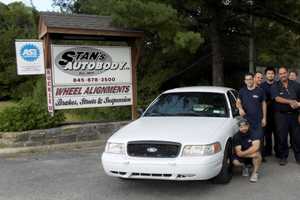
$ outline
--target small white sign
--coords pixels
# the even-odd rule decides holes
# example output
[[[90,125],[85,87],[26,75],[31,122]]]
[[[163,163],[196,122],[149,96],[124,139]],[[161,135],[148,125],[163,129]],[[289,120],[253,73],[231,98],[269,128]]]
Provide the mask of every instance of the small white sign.
[[[15,44],[16,50],[17,70],[17,74],[20,75],[34,75],[43,74],[45,73],[44,60],[43,42],[39,40],[16,40]]]
[[[53,94],[52,79],[52,75],[51,68],[47,68],[46,71],[46,84],[47,100],[48,108],[48,112],[52,114],[54,113],[53,98]]]

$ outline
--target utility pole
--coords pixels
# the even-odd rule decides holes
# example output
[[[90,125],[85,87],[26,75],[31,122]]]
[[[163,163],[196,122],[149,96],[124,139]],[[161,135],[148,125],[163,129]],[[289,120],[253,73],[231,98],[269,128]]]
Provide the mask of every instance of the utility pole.
[[[253,0],[250,0],[246,2],[250,5],[250,18],[249,16],[250,20],[249,19],[250,23],[250,29],[249,46],[249,72],[253,73],[255,72],[254,59],[254,48],[255,50],[254,45],[254,18],[252,12],[254,2]]]

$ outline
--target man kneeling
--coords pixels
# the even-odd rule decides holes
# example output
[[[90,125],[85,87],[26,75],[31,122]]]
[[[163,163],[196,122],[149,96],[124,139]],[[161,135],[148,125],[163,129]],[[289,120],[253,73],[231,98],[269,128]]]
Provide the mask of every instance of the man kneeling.
[[[260,167],[262,159],[260,151],[260,140],[261,142],[260,134],[255,132],[251,131],[249,123],[246,119],[241,119],[239,122],[239,132],[234,136],[233,140],[234,148],[233,165],[238,167],[242,167],[243,171],[242,175],[245,176],[249,176],[249,164],[253,166],[253,170],[250,178],[250,182],[257,182],[258,178],[258,171]]]

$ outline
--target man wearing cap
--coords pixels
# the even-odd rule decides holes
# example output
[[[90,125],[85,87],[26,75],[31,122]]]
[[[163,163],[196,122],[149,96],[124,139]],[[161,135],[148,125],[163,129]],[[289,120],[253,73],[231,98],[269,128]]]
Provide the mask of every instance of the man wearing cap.
[[[271,88],[271,96],[275,101],[274,105],[275,115],[276,133],[278,141],[278,156],[280,165],[286,165],[289,152],[288,141],[288,133],[290,133],[291,140],[295,158],[297,163],[300,164],[300,136],[295,129],[299,126],[297,116],[298,118],[298,113],[300,96],[300,85],[296,82],[288,79],[288,71],[286,67],[280,67],[278,71],[279,77],[280,80],[273,84]]]
[[[248,165],[253,163],[253,170],[250,177],[250,182],[257,182],[258,178],[258,171],[261,165],[262,157],[261,158],[260,147],[260,143],[261,139],[259,134],[256,133],[258,132],[252,132],[249,123],[246,119],[241,119],[239,122],[239,131],[233,138],[234,153],[233,158],[233,165],[237,167],[242,167],[243,171],[242,175],[245,176],[249,176],[249,171],[250,169]]]

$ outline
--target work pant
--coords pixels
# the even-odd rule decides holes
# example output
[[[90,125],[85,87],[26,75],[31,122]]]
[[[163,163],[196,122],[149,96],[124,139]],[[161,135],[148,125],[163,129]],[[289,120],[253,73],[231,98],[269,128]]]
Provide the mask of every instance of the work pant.
[[[292,143],[295,158],[300,161],[300,131],[298,122],[297,117],[297,113],[287,113],[275,112],[275,121],[276,133],[278,141],[278,157],[284,159],[288,158],[289,153],[288,138],[288,132],[292,138],[293,145]]]
[[[263,156],[268,155],[272,155],[273,143],[273,135],[274,137],[274,148],[275,156],[278,157],[278,145],[277,136],[275,133],[275,128],[274,115],[273,110],[270,109],[267,113],[267,123],[265,127],[264,128],[264,143],[263,152]]]

